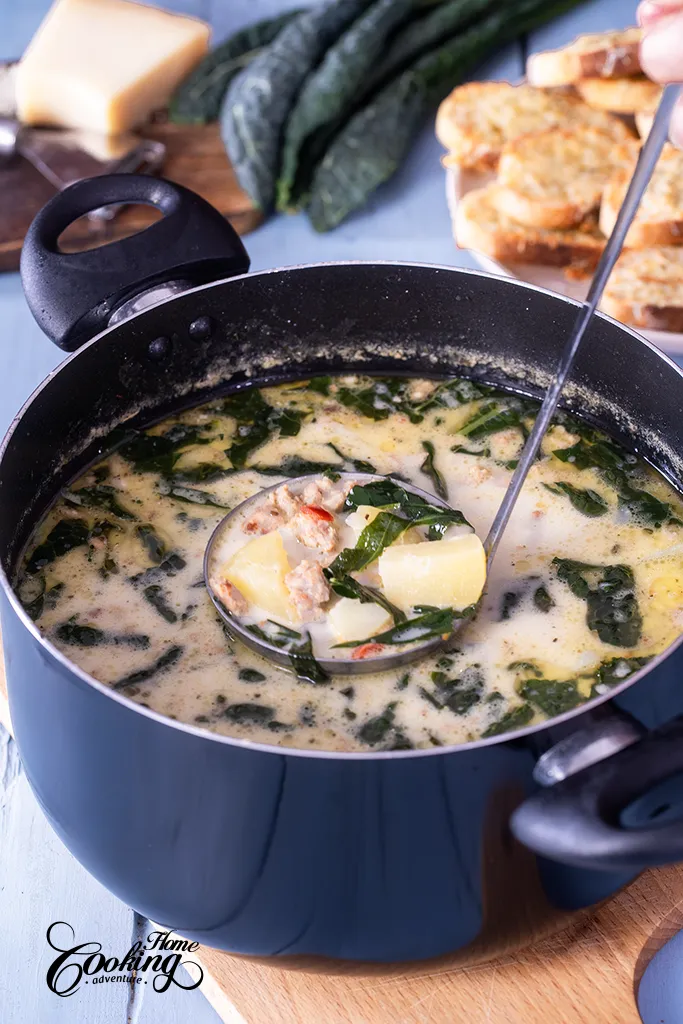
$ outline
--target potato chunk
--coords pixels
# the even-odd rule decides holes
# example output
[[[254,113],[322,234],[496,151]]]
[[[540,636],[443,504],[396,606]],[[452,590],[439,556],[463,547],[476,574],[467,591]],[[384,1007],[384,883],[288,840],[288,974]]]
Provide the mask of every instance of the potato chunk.
[[[482,593],[486,576],[486,560],[483,546],[476,534],[472,533],[445,540],[387,548],[379,558],[378,565],[384,592],[387,598],[403,610],[407,610],[416,605],[429,605],[462,609],[476,602]]]
[[[375,519],[382,509],[373,506],[359,505],[357,509],[348,516],[346,520],[346,525],[350,527],[353,531],[357,540],[365,527]],[[422,538],[418,530],[414,528],[409,528],[393,543],[397,545],[404,545],[410,543],[416,543],[421,542]]]
[[[295,608],[285,583],[285,577],[291,569],[281,535],[276,531],[253,538],[235,554],[220,571],[228,581],[236,586],[249,603],[262,609],[275,619],[293,622],[299,621]]]
[[[364,639],[388,629],[392,624],[392,616],[382,607],[373,603],[362,603],[358,600],[342,597],[329,611],[327,618],[337,642],[344,642]]]

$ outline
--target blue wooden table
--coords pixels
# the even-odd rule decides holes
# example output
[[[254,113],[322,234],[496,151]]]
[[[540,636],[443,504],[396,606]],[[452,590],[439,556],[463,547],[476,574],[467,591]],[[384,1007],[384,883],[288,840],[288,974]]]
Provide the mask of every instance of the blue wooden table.
[[[93,880],[60,844],[39,810],[22,773],[15,746],[0,726],[0,1024],[185,1024],[217,1024],[218,1018],[198,989],[189,993],[177,989],[161,994],[139,986],[132,1002],[126,986],[91,986],[66,999],[50,993],[44,977],[51,958],[45,931],[53,921],[69,921],[80,941],[95,940],[114,956],[129,949],[136,924],[135,915]],[[315,235],[303,216],[273,219],[246,239],[254,270],[290,264],[342,259],[389,259],[469,266],[472,260],[453,245],[440,162],[441,150],[428,125],[402,171],[376,195],[368,208],[328,235]],[[27,395],[60,360],[62,354],[43,337],[24,304],[18,274],[0,275],[0,428],[3,432]],[[561,45],[580,32],[597,31],[633,23],[636,0],[593,0],[536,33],[528,42],[530,50]],[[211,20],[216,40],[247,23],[289,6],[301,6],[301,0],[176,0],[163,5]],[[48,7],[50,0],[0,0],[0,60],[20,55]],[[679,983],[662,984],[661,972],[644,983],[641,1010],[647,1023],[683,1024]],[[517,79],[523,72],[523,48],[514,46],[477,72],[477,77]],[[670,977],[682,955],[677,947],[658,961]]]

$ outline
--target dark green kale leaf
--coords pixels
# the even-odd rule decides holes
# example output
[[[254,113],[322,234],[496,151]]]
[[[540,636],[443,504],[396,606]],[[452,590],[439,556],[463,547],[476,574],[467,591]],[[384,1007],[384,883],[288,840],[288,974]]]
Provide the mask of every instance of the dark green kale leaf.
[[[354,390],[348,387],[340,387],[335,397],[343,405],[353,409],[362,415],[373,420],[378,421],[387,419],[397,409],[385,398],[381,397],[378,393],[375,384],[362,390]]]
[[[602,663],[597,672],[590,696],[594,697],[602,692],[599,688],[611,688],[618,685],[645,666],[652,659],[648,657],[635,657],[630,659],[624,658],[616,658],[608,660]]]
[[[282,649],[290,647],[293,641],[302,641],[302,634],[283,625],[272,620],[268,620],[262,627],[256,624],[249,625],[244,627],[250,632],[259,639],[267,643]]]
[[[405,621],[406,617],[403,611],[388,601],[380,591],[361,583],[347,574],[336,576],[330,567],[323,570],[324,574],[328,580],[333,591],[340,596],[358,600],[362,603],[375,603],[382,607],[392,616],[395,623]]]
[[[574,708],[583,702],[584,698],[579,692],[576,680],[559,681],[535,678],[524,681],[520,687],[520,695],[527,701],[535,705],[548,717],[552,718],[562,714]]]
[[[129,581],[135,585],[154,583],[166,577],[173,577],[186,566],[186,562],[181,556],[176,553],[172,552],[160,563],[130,577]],[[204,586],[203,577],[197,584],[193,584],[193,586]]]
[[[272,207],[280,168],[282,137],[287,119],[304,82],[338,37],[369,4],[369,0],[340,0],[335,4],[317,5],[303,11],[279,32],[271,44],[231,81],[221,109],[221,134],[231,162],[240,183],[257,206],[267,211]]]
[[[371,746],[375,746],[385,740],[394,728],[395,716],[395,710],[397,706],[397,702],[390,702],[379,715],[369,718],[361,727],[358,733],[358,737],[361,742]]]
[[[243,469],[249,456],[258,448],[276,434],[286,437],[296,436],[299,432],[303,421],[310,412],[290,407],[275,409],[266,402],[258,388],[250,387],[236,392],[226,398],[223,403],[223,411],[237,420],[237,430],[230,446],[225,452],[235,470]]]
[[[511,591],[506,591],[502,596],[501,602],[500,619],[502,621],[508,620],[512,615],[522,600],[522,596],[519,592]]]
[[[335,647],[342,648],[356,647],[368,643],[376,643],[390,645],[423,642],[431,638],[446,636],[454,631],[454,620],[466,619],[473,614],[475,606],[471,606],[460,612],[450,608],[429,611],[397,624],[392,628],[381,633],[358,641],[350,641],[335,645]]]
[[[290,407],[285,407],[274,410],[269,419],[269,425],[272,430],[278,430],[281,437],[291,437],[296,436],[300,433],[301,426],[306,417],[310,414],[310,410],[303,410]]]
[[[87,524],[82,519],[62,519],[57,522],[44,541],[35,548],[26,565],[26,570],[29,574],[33,574],[77,547],[87,544],[90,538],[90,530]]]
[[[201,505],[223,509],[227,511],[228,507],[218,502],[209,492],[185,486],[181,484],[174,484],[167,481],[160,481],[158,487],[160,493],[171,497],[179,501],[187,503]]]
[[[553,455],[561,461],[576,466],[580,471],[589,468],[595,468],[611,472],[616,471],[628,474],[633,472],[637,463],[636,457],[632,456],[614,442],[606,438],[601,438],[590,442],[583,437],[576,443],[570,447],[553,451]]]
[[[587,599],[588,603],[587,623],[590,629],[596,632],[603,642],[617,646],[634,647],[640,639],[642,627],[642,618],[634,591],[635,585],[633,574],[629,567],[622,565],[605,567],[604,575],[596,590],[591,592]]]
[[[117,488],[104,484],[97,484],[90,487],[83,487],[75,491],[64,491],[64,498],[67,504],[78,506],[84,506],[92,508],[102,508],[118,518],[124,520],[136,520],[138,517],[122,505],[118,499],[121,493]]]
[[[218,120],[224,95],[232,79],[270,44],[290,21],[301,13],[300,8],[271,18],[267,18],[250,25],[234,34],[208,53],[192,72],[180,85],[171,100],[169,107],[169,119],[173,122],[183,124],[207,124]]]
[[[361,532],[354,548],[343,549],[329,567],[330,577],[343,577],[352,572],[359,571],[376,560],[383,551],[388,547],[410,527],[410,521],[382,510]]]
[[[177,662],[184,652],[184,647],[180,645],[173,645],[153,663],[147,667],[136,670],[123,677],[110,685],[117,690],[144,682],[165,671]]]
[[[330,442],[326,443],[344,463],[350,465],[355,472],[374,474],[378,471],[371,463],[361,459],[356,459],[343,453],[337,446]]]
[[[178,615],[168,602],[167,598],[162,587],[157,584],[151,584],[144,588],[143,595],[145,599],[158,613],[163,618],[170,623],[177,623]]]
[[[274,717],[275,711],[273,708],[255,703],[239,703],[227,706],[224,712],[224,716],[232,722],[236,724],[247,725],[268,725]]]
[[[505,713],[500,719],[488,726],[482,734],[482,738],[489,738],[522,728],[530,722],[534,715],[534,710],[531,704],[525,703],[517,706]]]
[[[462,445],[453,445],[450,450],[454,453],[466,454],[471,456],[489,458],[491,454],[490,448],[486,447],[479,449],[469,449]]]
[[[424,688],[420,688],[421,695],[439,709],[447,708],[456,715],[466,715],[472,707],[481,701],[484,685],[484,677],[478,667],[472,666],[465,669],[458,677],[448,678],[444,672],[434,671],[431,676],[436,688],[432,694]]]
[[[306,389],[318,394],[325,396],[328,396],[330,392],[330,387],[333,381],[332,376],[319,376],[321,377],[310,378],[306,384]]]
[[[555,494],[565,494],[569,499],[571,504],[575,509],[588,517],[599,517],[609,512],[609,505],[597,492],[589,488],[585,489],[577,488],[568,483],[558,481],[554,484],[544,484],[545,488]]]
[[[316,659],[313,653],[312,640],[308,632],[302,641],[293,643],[289,646],[288,651],[293,670],[300,681],[316,685],[327,685],[330,681],[330,677]]]
[[[369,75],[385,47],[387,36],[413,12],[419,0],[375,0],[331,46],[317,67],[311,71],[303,84],[286,124],[277,193],[277,208],[284,212],[296,210],[305,202],[313,171],[335,131],[354,107]]]
[[[599,566],[556,557],[552,562],[560,579],[568,585],[574,594],[587,602],[587,623],[590,629],[596,632],[603,642],[614,646],[633,647],[639,642],[642,626],[642,618],[635,594],[635,582],[632,570],[625,565]]]
[[[136,534],[142,543],[151,562],[157,565],[161,564],[168,552],[166,545],[162,538],[157,534],[152,526],[148,524],[144,524],[136,527]]]
[[[643,525],[658,528],[665,524],[681,526],[683,522],[673,514],[673,507],[668,503],[657,498],[647,491],[629,486],[623,485],[618,491],[619,505],[627,508],[632,516],[640,521]]]
[[[238,678],[242,681],[252,683],[264,682],[266,680],[266,676],[257,670],[249,668],[243,668],[238,671]]]
[[[150,645],[150,638],[146,635],[133,633],[121,634],[115,634],[90,626],[73,621],[68,621],[55,628],[55,637],[62,643],[74,646],[87,647],[98,646],[104,644],[112,644],[118,646],[125,646],[137,649],[147,649]]]
[[[420,415],[435,409],[452,409],[481,399],[487,396],[491,389],[486,385],[464,378],[452,378],[438,384],[433,392],[424,399],[411,402],[413,412]]]
[[[443,3],[424,5],[422,16],[412,20],[392,36],[379,61],[375,63],[366,86],[367,92],[374,91],[378,84],[388,81],[413,61],[438,46],[445,40],[473,24],[478,18],[496,5],[496,0],[447,0]]]
[[[606,438],[597,438],[591,442],[582,437],[577,443],[569,448],[554,451],[553,455],[564,462],[572,464],[581,470],[591,468],[597,469],[605,481],[616,490],[620,506],[627,508],[632,516],[641,521],[643,525],[659,528],[664,524],[683,525],[674,514],[673,507],[668,503],[657,498],[648,492],[636,486],[640,471],[637,457],[629,453],[614,442]]]
[[[430,539],[442,538],[450,525],[470,525],[460,511],[431,504],[420,496],[406,490],[391,480],[383,480],[353,487],[346,499],[344,509],[354,510],[363,505],[399,511],[407,520],[407,526],[428,526]]]
[[[448,501],[448,489],[444,477],[435,465],[435,449],[432,441],[424,440],[421,445],[427,454],[420,467],[421,471],[427,475],[431,480],[433,484],[435,493],[445,501]]]
[[[173,471],[175,465],[184,450],[190,446],[208,444],[213,438],[204,436],[205,427],[177,423],[160,435],[138,432],[133,432],[133,437],[128,430],[125,442],[118,447],[117,452],[134,466],[137,472],[151,472],[168,477]]]
[[[523,672],[527,674],[531,674],[537,678],[541,678],[543,674],[541,670],[535,665],[535,663],[523,660],[520,660],[511,662],[507,665],[507,669],[518,673]]]
[[[39,577],[27,577],[22,583],[19,589],[20,600],[26,612],[33,621],[37,621],[45,610],[54,609],[65,588],[65,584],[60,582],[47,589],[45,579],[43,575]],[[26,585],[35,582],[39,588],[36,593],[35,587],[26,587]]]
[[[224,398],[221,404],[221,412],[233,418],[240,424],[248,424],[267,417],[273,409],[265,400],[261,392],[257,387],[247,386],[233,392]]]
[[[181,489],[183,484],[208,483],[222,478],[232,473],[233,469],[220,466],[212,462],[204,462],[191,467],[177,469],[168,475],[167,479],[172,482],[172,490]]]
[[[485,401],[458,432],[472,438],[483,437],[488,437],[510,427],[519,427],[523,435],[526,429],[523,421],[537,414],[539,407],[539,403],[528,398],[520,398],[504,395],[499,399]]]
[[[334,480],[339,479],[339,472],[344,470],[344,463],[326,463],[308,460],[295,455],[285,457],[279,465],[271,466],[253,464],[249,468],[260,474],[268,476],[281,476],[290,478],[308,475],[322,475],[327,476]]]
[[[524,0],[520,3],[494,4],[487,15],[458,30],[422,55],[403,71],[362,101],[360,108],[337,133],[314,172],[307,214],[317,231],[329,231],[363,204],[379,185],[388,180],[400,166],[416,134],[431,111],[490,51],[528,32],[575,5],[578,0]],[[461,24],[457,16],[452,24]]]
[[[541,583],[534,591],[533,598],[533,602],[536,608],[543,613],[547,613],[555,606],[555,602],[551,596],[546,586]]]

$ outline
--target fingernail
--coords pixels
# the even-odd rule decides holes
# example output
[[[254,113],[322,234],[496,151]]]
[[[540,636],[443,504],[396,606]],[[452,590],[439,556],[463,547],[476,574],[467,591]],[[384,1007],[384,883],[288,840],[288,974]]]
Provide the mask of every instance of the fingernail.
[[[683,0],[644,0],[640,4],[637,10],[637,21],[640,26],[646,28],[653,24],[660,19],[670,15],[677,10],[683,9]]]
[[[656,22],[643,38],[640,54],[641,64],[646,75],[658,82],[683,82],[683,13],[671,15],[662,21]]]

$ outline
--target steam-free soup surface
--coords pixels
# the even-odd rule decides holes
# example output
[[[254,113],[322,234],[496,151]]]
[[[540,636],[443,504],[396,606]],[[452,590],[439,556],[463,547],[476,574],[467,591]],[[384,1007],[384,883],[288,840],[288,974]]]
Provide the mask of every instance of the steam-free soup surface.
[[[160,423],[146,432],[126,434],[116,450],[62,493],[30,543],[17,583],[18,594],[43,633],[82,669],[130,698],[172,718],[243,739],[299,747],[354,751],[438,746],[495,735],[558,715],[623,681],[671,643],[683,629],[683,509],[676,493],[662,478],[602,434],[562,413],[547,435],[497,555],[480,612],[447,649],[402,671],[313,681],[270,665],[229,636],[205,589],[201,568],[209,536],[228,509],[272,483],[308,473],[334,479],[335,472],[372,472],[400,478],[447,498],[483,539],[499,504],[537,407],[535,403],[464,380],[434,381],[351,377],[319,379],[260,390],[248,388]],[[306,624],[294,629],[305,646]]]

